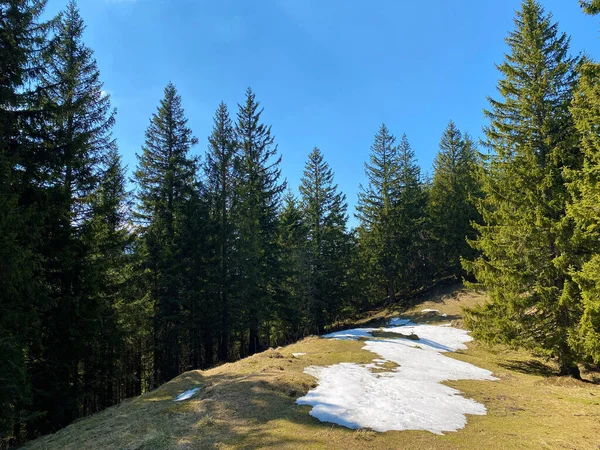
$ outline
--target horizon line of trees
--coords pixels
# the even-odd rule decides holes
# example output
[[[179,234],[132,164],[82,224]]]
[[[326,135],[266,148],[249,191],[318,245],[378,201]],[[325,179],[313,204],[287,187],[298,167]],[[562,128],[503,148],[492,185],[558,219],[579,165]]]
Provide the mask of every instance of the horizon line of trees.
[[[500,67],[499,99],[490,99],[484,152],[451,121],[442,134],[431,180],[422,175],[406,134],[397,139],[383,123],[376,134],[365,166],[366,182],[360,189],[356,213],[360,225],[348,231],[348,206],[322,151],[315,147],[308,155],[298,193],[289,190],[280,170],[281,157],[270,126],[262,122],[262,109],[250,87],[233,117],[225,103],[218,105],[204,157],[192,154],[199,141],[190,128],[177,88],[169,82],[148,126],[132,179],[135,189],[127,191],[127,178],[112,131],[117,115],[104,91],[92,50],[83,43],[84,23],[73,0],[58,17],[43,23],[44,0],[0,0],[0,353],[0,447],[21,443],[156,387],[187,370],[210,367],[318,333],[382,301],[395,302],[442,282],[469,277],[472,286],[488,291],[490,302],[467,311],[466,321],[478,339],[524,347],[558,360],[562,374],[578,375],[578,364],[600,364],[600,210],[600,71],[596,63],[569,54],[569,39],[535,0],[524,0],[507,41],[511,50]],[[588,13],[600,13],[598,0],[582,4]]]

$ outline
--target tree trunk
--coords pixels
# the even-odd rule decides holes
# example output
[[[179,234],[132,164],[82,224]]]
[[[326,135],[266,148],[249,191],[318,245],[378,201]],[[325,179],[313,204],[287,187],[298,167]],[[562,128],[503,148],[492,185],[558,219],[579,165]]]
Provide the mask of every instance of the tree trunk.
[[[214,362],[213,347],[213,337],[211,331],[206,331],[204,334],[204,368],[208,368],[212,366]]]
[[[568,376],[572,377],[576,379],[581,379],[580,369],[571,357],[570,352],[566,349],[562,348],[559,353],[559,363],[560,369],[559,376]]]
[[[258,328],[256,326],[252,326],[250,329],[249,334],[249,355],[255,354],[256,353],[260,351],[260,347],[259,336]]]

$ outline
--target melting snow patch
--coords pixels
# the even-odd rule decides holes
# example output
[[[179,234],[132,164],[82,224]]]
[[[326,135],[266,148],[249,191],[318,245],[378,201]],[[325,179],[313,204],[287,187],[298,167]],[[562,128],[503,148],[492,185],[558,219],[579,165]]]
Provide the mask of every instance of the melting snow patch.
[[[425,313],[434,313],[439,314],[439,310],[433,309],[424,309],[420,312]]]
[[[349,330],[326,336],[340,339],[367,338],[364,348],[380,356],[374,364],[391,361],[400,366],[389,372],[372,373],[373,363],[365,365],[350,363],[342,363],[327,367],[307,367],[304,372],[318,378],[319,386],[297,400],[297,404],[314,406],[310,414],[322,421],[335,423],[351,428],[369,428],[381,432],[393,430],[426,430],[438,434],[463,428],[466,424],[466,414],[485,415],[486,409],[484,405],[462,396],[461,392],[440,383],[446,380],[496,380],[490,371],[444,356],[442,353],[466,348],[465,343],[472,340],[467,331],[454,328],[428,325],[416,325],[408,322],[401,329],[384,327],[383,331],[413,333],[419,336],[419,340],[395,339],[377,339],[370,337],[369,329]]]
[[[411,323],[410,319],[392,318],[389,323],[390,326],[402,326]]]
[[[295,358],[300,358],[298,357],[303,356],[307,354],[305,353],[300,352],[298,353],[292,353],[292,356]]]
[[[360,328],[358,329],[353,329],[336,332],[332,333],[322,336],[322,337],[327,338],[333,338],[343,340],[355,340],[359,338],[372,338],[371,332],[377,329],[373,328]]]
[[[181,401],[186,400],[192,397],[200,388],[193,388],[182,393],[173,400],[176,401]]]

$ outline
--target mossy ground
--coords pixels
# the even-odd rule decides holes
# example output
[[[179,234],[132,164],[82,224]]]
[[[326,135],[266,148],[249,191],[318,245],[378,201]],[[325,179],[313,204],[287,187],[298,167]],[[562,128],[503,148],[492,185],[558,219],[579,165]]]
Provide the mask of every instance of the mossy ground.
[[[586,381],[555,377],[554,365],[522,352],[470,342],[469,349],[448,355],[492,371],[499,381],[459,381],[446,383],[485,405],[488,410],[487,416],[469,416],[465,429],[441,436],[421,431],[376,433],[370,430],[351,430],[335,425],[320,422],[309,415],[310,407],[296,405],[294,401],[315,385],[315,379],[302,371],[309,365],[329,365],[341,362],[369,363],[377,356],[362,349],[363,342],[328,340],[311,337],[293,345],[269,351],[206,371],[193,371],[183,374],[156,390],[77,422],[55,434],[37,439],[25,447],[30,450],[87,449],[249,449],[253,448],[376,449],[499,449],[525,448],[600,449],[600,386],[595,373],[586,373]],[[400,314],[419,322],[449,322],[461,327],[461,307],[486,300],[483,295],[455,288],[435,292],[407,311],[394,306],[376,313],[360,322],[374,324]],[[201,390],[189,401],[175,403],[171,400],[180,392],[199,386]],[[440,315],[419,313],[426,308],[440,310]],[[307,353],[294,358],[291,353]],[[390,370],[394,367],[383,366],[380,370]]]

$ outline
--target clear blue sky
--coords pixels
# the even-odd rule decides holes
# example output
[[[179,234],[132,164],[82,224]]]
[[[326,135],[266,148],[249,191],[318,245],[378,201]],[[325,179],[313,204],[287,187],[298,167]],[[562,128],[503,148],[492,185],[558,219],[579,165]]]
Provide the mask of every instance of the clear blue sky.
[[[347,194],[352,214],[360,183],[364,181],[363,166],[375,133],[383,121],[397,137],[406,133],[424,172],[430,172],[441,134],[450,118],[475,137],[480,137],[487,96],[494,95],[498,74],[494,65],[501,62],[506,48],[504,39],[513,26],[514,10],[519,8],[521,0],[371,0],[79,0],[79,7],[87,26],[85,41],[94,51],[106,89],[118,111],[115,133],[126,164],[132,169],[144,137],[144,131],[168,81],[172,80],[180,90],[191,127],[201,143],[193,151],[204,154],[212,125],[212,116],[221,99],[228,104],[233,117],[248,85],[253,88],[264,109],[264,122],[271,124],[283,158],[282,169],[292,188],[296,191],[307,153],[317,145],[335,171],[337,184]],[[572,36],[572,53],[585,52],[600,59],[600,22],[581,13],[577,0],[543,0],[546,9],[553,12],[562,29]],[[67,0],[49,0],[47,11],[51,15],[65,6]]]

